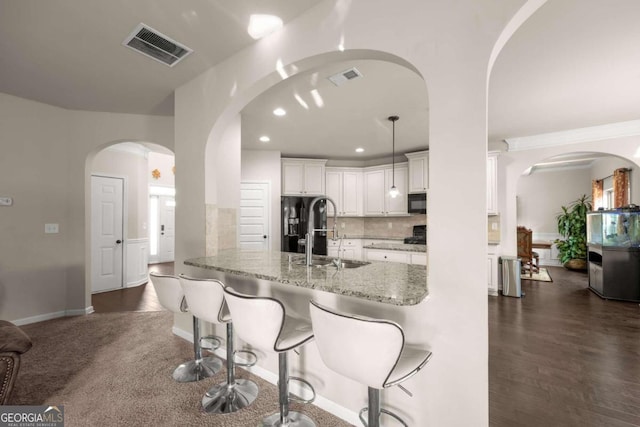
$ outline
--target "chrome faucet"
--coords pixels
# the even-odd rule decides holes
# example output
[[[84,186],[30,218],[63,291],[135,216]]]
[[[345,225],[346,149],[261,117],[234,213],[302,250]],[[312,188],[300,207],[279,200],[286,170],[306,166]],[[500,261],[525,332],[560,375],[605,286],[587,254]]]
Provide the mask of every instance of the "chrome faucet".
[[[313,208],[318,201],[325,199],[333,205],[334,211],[333,240],[337,240],[337,208],[335,202],[331,198],[324,196],[320,196],[313,199],[310,204],[308,209],[309,213],[308,222],[308,229],[306,235],[305,250],[306,266],[312,266],[312,257],[314,234],[317,231],[327,231],[327,228],[319,229],[314,229],[314,212]]]

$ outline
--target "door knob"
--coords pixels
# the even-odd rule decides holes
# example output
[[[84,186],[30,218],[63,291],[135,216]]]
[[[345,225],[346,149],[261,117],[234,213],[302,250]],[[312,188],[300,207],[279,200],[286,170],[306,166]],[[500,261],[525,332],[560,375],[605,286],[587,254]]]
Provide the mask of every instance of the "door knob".
[[[263,238],[266,239],[267,237],[267,235],[263,235]]]
[[[123,242],[120,240],[116,240],[116,244],[120,244]]]

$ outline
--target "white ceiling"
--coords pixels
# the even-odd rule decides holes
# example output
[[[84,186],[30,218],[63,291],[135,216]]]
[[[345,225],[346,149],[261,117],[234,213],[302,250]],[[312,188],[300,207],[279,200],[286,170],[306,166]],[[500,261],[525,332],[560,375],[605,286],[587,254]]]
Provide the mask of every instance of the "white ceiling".
[[[165,115],[173,114],[173,90],[253,42],[246,32],[249,13],[275,13],[288,21],[320,1],[316,0],[229,1],[225,0],[135,0],[86,1],[68,0],[0,0],[0,91],[72,109]],[[489,92],[489,137],[492,141],[636,119],[640,110],[640,0],[553,0],[548,2],[514,34],[498,57],[491,76]],[[401,117],[396,126],[397,151],[410,151],[428,146],[428,101],[426,84],[412,71],[386,62],[361,60],[347,63],[332,63],[313,72],[291,77],[253,101],[243,112],[243,147],[279,150],[286,155],[361,159],[391,154],[391,127],[386,117],[395,113]],[[120,45],[123,40],[141,21],[196,51],[172,69]],[[337,88],[326,80],[327,76],[355,65],[365,76]],[[315,87],[323,98],[325,107],[318,109],[308,92]],[[270,113],[276,104],[288,109],[289,115],[278,119]],[[257,137],[267,133],[273,140],[267,144],[257,143]],[[304,110],[293,97],[295,91],[310,107]],[[367,149],[362,155],[353,151],[356,145]]]
[[[173,115],[173,90],[254,42],[246,30],[251,13],[266,13],[279,15],[285,23],[319,2],[319,0],[87,0],[0,0],[0,91],[70,109],[163,115]],[[171,68],[123,46],[121,42],[142,22],[195,51],[183,61]]]

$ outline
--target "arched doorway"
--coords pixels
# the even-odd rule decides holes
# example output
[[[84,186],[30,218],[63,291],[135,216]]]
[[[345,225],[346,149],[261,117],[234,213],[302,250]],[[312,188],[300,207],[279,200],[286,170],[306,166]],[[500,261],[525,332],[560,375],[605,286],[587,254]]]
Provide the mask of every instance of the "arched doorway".
[[[147,282],[149,260],[173,262],[173,216],[175,188],[173,176],[175,172],[173,154],[170,150],[153,143],[115,142],[93,153],[87,161],[87,171],[90,181],[87,211],[89,238],[91,293],[96,293],[138,286]],[[163,242],[159,237],[164,234],[170,237],[163,245],[170,258],[158,260],[158,252]],[[162,213],[168,224],[162,224],[158,221]],[[162,210],[159,201],[170,207]]]

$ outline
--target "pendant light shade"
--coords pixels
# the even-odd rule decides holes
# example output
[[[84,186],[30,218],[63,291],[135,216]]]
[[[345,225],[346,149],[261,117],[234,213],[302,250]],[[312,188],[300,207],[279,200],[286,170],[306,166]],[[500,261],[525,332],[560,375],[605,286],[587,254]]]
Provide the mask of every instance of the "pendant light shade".
[[[392,186],[389,191],[389,195],[391,198],[395,198],[399,195],[399,191],[395,185],[395,123],[399,118],[399,116],[388,116],[388,120],[392,122]]]

